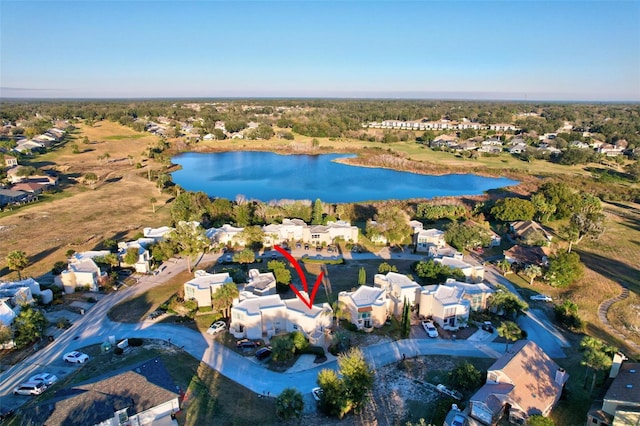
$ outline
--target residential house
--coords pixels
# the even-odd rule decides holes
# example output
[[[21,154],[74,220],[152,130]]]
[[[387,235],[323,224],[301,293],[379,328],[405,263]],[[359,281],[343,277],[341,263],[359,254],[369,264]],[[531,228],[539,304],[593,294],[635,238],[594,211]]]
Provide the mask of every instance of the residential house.
[[[11,325],[14,319],[17,315],[15,310],[15,306],[12,301],[10,297],[0,297],[0,324],[7,326]]]
[[[470,311],[470,301],[464,298],[464,289],[455,286],[437,285],[424,286],[420,294],[419,305],[419,316],[425,318],[430,317],[441,327],[446,330],[456,330],[467,325]]]
[[[436,250],[446,246],[445,236],[445,232],[437,229],[432,228],[427,230],[421,229],[417,229],[413,236],[416,252],[425,252],[430,254]]]
[[[484,273],[485,271],[483,265],[477,265],[475,266],[467,263],[460,259],[452,257],[442,257],[440,258],[435,258],[434,262],[447,266],[451,268],[460,270],[465,276],[465,281],[470,282],[476,283],[484,281]]]
[[[402,315],[405,299],[412,307],[417,303],[419,296],[418,296],[422,288],[419,284],[409,278],[405,275],[393,272],[389,272],[385,275],[377,273],[374,277],[374,286],[385,290],[387,298],[387,308],[388,314],[399,317]]]
[[[26,202],[31,200],[31,196],[27,193],[23,191],[12,190],[4,189],[0,189],[0,208],[10,204],[18,204]]]
[[[617,146],[611,145],[613,144],[603,143],[596,151],[602,154],[603,154],[608,157],[612,157],[620,155],[624,152],[624,148]]]
[[[359,229],[355,226],[353,226],[348,222],[340,220],[338,221],[328,221],[326,225],[312,225],[304,229],[304,235],[303,240],[317,246],[327,245],[332,244],[339,240],[354,243],[358,243]]]
[[[265,235],[265,245],[271,246],[285,242],[302,241],[305,237],[305,230],[308,226],[305,222],[300,219],[292,219],[284,218],[281,224],[270,224],[263,227],[263,231]]]
[[[28,278],[20,281],[8,282],[0,282],[0,297],[9,297],[15,306],[30,305],[34,303],[33,295],[39,296],[42,294],[39,283],[32,278]]]
[[[548,416],[551,410],[559,400],[565,384],[569,377],[565,370],[559,367],[541,348],[532,341],[522,340],[515,343],[488,369],[486,384],[473,395],[470,400],[470,415],[482,424],[489,425],[495,425],[505,413],[508,413],[509,421],[516,424],[524,424],[529,417],[535,415]]]
[[[445,286],[454,287],[463,290],[462,298],[468,300],[470,303],[469,307],[471,311],[480,311],[488,308],[488,302],[489,298],[495,291],[484,283],[469,283],[457,281],[449,277],[444,284]]]
[[[18,162],[17,158],[9,155],[7,155],[5,153],[4,157],[5,167],[7,168],[11,168],[17,166],[18,166]]]
[[[527,221],[518,221],[510,223],[510,232],[515,240],[530,245],[549,245],[552,240],[552,237],[541,225],[534,221],[529,220]]]
[[[243,291],[233,305],[231,309],[231,322],[228,330],[237,338],[260,339],[264,336],[271,337],[279,333],[299,331],[316,344],[323,344],[324,330],[331,327],[333,315],[331,308],[327,303],[320,305],[312,305],[311,309],[297,298],[282,300],[279,295],[257,296],[252,293]],[[304,297],[309,298],[305,292],[300,292]]]
[[[206,234],[208,238],[212,241],[212,244],[225,245],[232,245],[237,243],[244,246],[244,241],[241,241],[238,236],[245,228],[234,227],[229,224],[225,224],[219,228],[211,228],[206,230]]]
[[[171,416],[180,410],[180,399],[179,388],[175,385],[161,359],[151,359],[135,366],[131,369],[109,377],[100,376],[68,388],[57,391],[54,397],[25,411],[22,419],[28,424],[82,426],[88,425],[105,426],[138,425],[170,425],[175,424]]]
[[[520,130],[520,128],[514,125],[505,123],[499,123],[495,124],[491,124],[489,127],[490,130],[499,131],[515,131]]]
[[[343,291],[339,293],[338,300],[348,314],[350,322],[354,324],[360,330],[371,331],[374,327],[378,328],[383,326],[388,316],[386,291],[384,289],[362,285],[356,290],[351,292]]]
[[[573,148],[582,149],[589,149],[590,145],[586,143],[581,141],[575,140],[570,142],[569,143],[569,147]]]
[[[59,278],[65,293],[69,294],[75,292],[77,287],[85,287],[92,291],[97,292],[100,286],[107,277],[106,272],[103,273],[91,257],[81,257],[79,258],[72,258],[66,270],[61,273]]]
[[[519,144],[512,145],[509,149],[509,153],[512,154],[520,154],[524,153],[527,149],[528,145],[525,143],[517,143]]]
[[[627,358],[623,355],[617,352],[614,356],[609,378],[613,379],[602,400],[595,402],[588,414],[587,424],[596,426],[623,425],[635,425],[640,424],[640,363],[630,362],[626,362]]]
[[[511,264],[515,264],[524,267],[528,265],[533,265],[544,266],[548,264],[549,247],[529,246],[515,245],[513,247],[503,252],[504,258]]]
[[[30,140],[22,139],[24,140],[18,141],[14,151],[22,153],[31,151],[35,149],[41,149],[45,148],[45,144],[41,142],[34,140]]]
[[[11,190],[16,191],[20,191],[31,194],[33,198],[34,197],[42,193],[44,188],[45,188],[49,185],[35,182],[19,182],[21,183],[14,184],[11,188]]]
[[[170,232],[175,229],[167,226],[157,228],[153,228],[147,227],[143,229],[143,235],[145,239],[152,239],[156,243],[164,240]]]
[[[185,299],[188,300],[196,300],[198,304],[198,307],[212,307],[212,296],[219,288],[228,283],[233,283],[233,280],[228,272],[213,274],[200,270],[196,270],[194,273],[194,278],[183,284]]]
[[[276,293],[276,279],[273,272],[260,273],[257,269],[252,269],[248,271],[248,282],[245,286],[244,290],[252,293],[258,296],[272,295]]]

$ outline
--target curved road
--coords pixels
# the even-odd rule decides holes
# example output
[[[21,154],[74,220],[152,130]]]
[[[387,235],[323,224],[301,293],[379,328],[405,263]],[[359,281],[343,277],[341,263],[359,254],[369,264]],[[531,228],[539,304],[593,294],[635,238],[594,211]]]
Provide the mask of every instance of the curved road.
[[[105,296],[58,338],[44,348],[0,375],[0,405],[12,407],[25,399],[11,396],[12,389],[44,366],[56,373],[73,370],[79,367],[66,365],[62,360],[63,354],[71,350],[107,341],[110,335],[119,338],[137,337],[167,340],[204,362],[225,376],[257,393],[268,393],[278,396],[285,387],[293,387],[306,394],[315,386],[318,372],[323,368],[336,368],[336,361],[329,361],[311,368],[293,373],[279,373],[268,370],[261,364],[241,355],[217,342],[211,336],[178,325],[160,324],[150,321],[131,324],[113,322],[108,319],[107,314],[111,307],[128,298],[142,293],[167,280],[170,275],[186,270],[186,261],[182,259],[175,262],[165,262],[165,268],[159,276],[143,276],[137,285]],[[373,369],[401,360],[404,356],[409,357],[423,355],[448,355],[497,358],[504,352],[505,344],[462,340],[424,339],[409,339],[379,344],[361,348],[367,360]],[[565,357],[560,346],[568,344],[549,322],[540,320],[531,312],[520,324],[527,329],[530,338],[540,344],[551,357]],[[219,254],[206,254],[199,260],[206,263],[216,261]],[[373,258],[380,258],[384,256],[369,255]]]

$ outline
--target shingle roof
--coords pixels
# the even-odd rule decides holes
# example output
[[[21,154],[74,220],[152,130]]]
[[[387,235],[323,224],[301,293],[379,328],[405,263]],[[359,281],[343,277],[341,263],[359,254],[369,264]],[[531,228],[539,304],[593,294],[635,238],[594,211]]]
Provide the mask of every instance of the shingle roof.
[[[57,392],[54,399],[47,401],[24,413],[23,417],[27,424],[43,424],[67,426],[80,426],[96,424],[113,417],[115,412],[129,406],[128,414],[132,415],[149,409],[178,397],[177,389],[165,367],[159,359],[153,359],[140,364],[131,370],[103,379],[98,378]]]

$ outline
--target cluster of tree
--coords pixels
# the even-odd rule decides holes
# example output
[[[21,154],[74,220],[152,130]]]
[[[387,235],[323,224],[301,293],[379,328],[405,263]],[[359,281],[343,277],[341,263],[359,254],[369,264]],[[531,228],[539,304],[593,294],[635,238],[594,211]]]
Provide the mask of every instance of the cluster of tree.
[[[590,392],[593,393],[597,378],[599,372],[607,370],[611,367],[612,361],[612,356],[617,352],[617,348],[614,347],[607,344],[601,340],[590,336],[585,336],[580,343],[580,347],[583,352],[581,364],[587,367],[584,386],[586,389],[586,379],[590,370],[592,374],[592,378]]]
[[[477,223],[473,222],[452,222],[446,227],[445,238],[446,242],[460,251],[480,247],[485,247],[490,245],[491,241],[491,235],[488,229]]]
[[[274,362],[283,362],[289,360],[297,353],[299,353],[305,350],[309,347],[309,342],[303,334],[297,330],[286,335],[275,337],[271,340],[272,353],[271,357]]]
[[[456,220],[467,216],[469,212],[467,210],[462,204],[441,204],[419,203],[416,208],[416,213],[415,215],[417,219],[421,219],[429,221],[436,221],[442,219]]]
[[[514,318],[523,314],[529,307],[527,303],[516,295],[503,286],[498,284],[496,287],[496,291],[488,298],[488,307],[499,314],[509,318]]]
[[[354,348],[338,356],[338,372],[331,369],[322,369],[318,375],[317,381],[321,390],[319,406],[322,411],[331,416],[342,418],[350,411],[359,409],[365,402],[373,386],[374,374],[366,362],[362,353],[359,348]]]
[[[273,272],[276,279],[277,293],[283,293],[288,291],[291,280],[291,273],[284,262],[277,260],[272,260],[268,262],[268,269]]]
[[[544,275],[544,281],[554,287],[566,287],[578,280],[581,279],[584,274],[584,266],[581,262],[578,254],[574,252],[561,252],[549,258],[549,265]]]
[[[583,322],[579,315],[578,309],[578,305],[566,299],[563,303],[554,305],[554,310],[555,318],[557,322],[571,330],[575,331],[579,331],[583,329]]]
[[[453,278],[457,280],[464,280],[464,275],[460,270],[435,262],[431,259],[427,261],[419,261],[412,265],[412,269],[423,282],[427,285],[439,284],[445,282],[447,278]]]
[[[373,220],[368,221],[366,227],[366,235],[370,240],[375,241],[382,237],[391,245],[397,245],[409,243],[411,238],[411,229],[409,225],[409,216],[404,210],[397,206],[392,206],[377,213]]]

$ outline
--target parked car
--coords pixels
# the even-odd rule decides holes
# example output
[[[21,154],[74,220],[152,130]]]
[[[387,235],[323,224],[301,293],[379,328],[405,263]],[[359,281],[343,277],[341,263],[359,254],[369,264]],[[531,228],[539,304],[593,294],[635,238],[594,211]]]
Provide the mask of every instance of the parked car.
[[[48,387],[44,383],[40,382],[25,382],[16,387],[13,391],[14,395],[40,395]]]
[[[58,379],[56,375],[49,373],[42,373],[31,377],[28,381],[31,382],[41,382],[45,384],[46,386],[50,386],[55,383],[56,383]]]
[[[538,295],[532,295],[530,298],[531,300],[536,301],[552,302],[553,299],[549,296],[541,294],[536,294]]]
[[[494,329],[494,328],[491,322],[489,321],[484,321],[481,326],[482,330],[484,330],[490,333],[493,333]]]
[[[262,348],[261,348],[256,351],[255,356],[258,360],[263,360],[267,358],[271,355],[272,352],[270,348],[266,347]]]
[[[463,396],[459,391],[452,390],[448,388],[444,385],[439,383],[436,387],[438,391],[442,393],[452,397],[458,400],[461,400]]]
[[[77,363],[82,364],[89,360],[89,359],[88,355],[77,351],[74,351],[67,353],[63,356],[63,360],[66,362],[73,363]]]
[[[216,321],[208,328],[207,333],[208,334],[214,335],[225,330],[226,329],[226,325],[224,321]]]
[[[432,321],[422,321],[422,325],[425,331],[429,337],[434,338],[438,337],[438,332]]]
[[[254,348],[261,345],[262,344],[258,341],[254,341],[246,339],[243,339],[236,342],[236,346],[240,348]]]
[[[314,399],[318,402],[320,401],[322,393],[323,393],[322,389],[319,387],[317,387],[312,389],[312,395]]]

